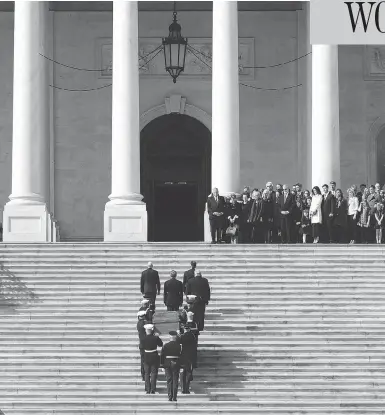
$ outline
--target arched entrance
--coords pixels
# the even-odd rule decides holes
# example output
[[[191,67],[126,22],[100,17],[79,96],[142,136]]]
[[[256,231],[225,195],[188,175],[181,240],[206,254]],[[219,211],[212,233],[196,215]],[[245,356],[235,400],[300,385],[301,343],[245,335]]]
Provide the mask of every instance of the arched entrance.
[[[158,117],[145,126],[141,132],[141,192],[147,205],[148,219],[148,241],[204,241],[204,217],[205,203],[211,187],[211,133],[206,126],[194,118],[184,114],[169,114]]]

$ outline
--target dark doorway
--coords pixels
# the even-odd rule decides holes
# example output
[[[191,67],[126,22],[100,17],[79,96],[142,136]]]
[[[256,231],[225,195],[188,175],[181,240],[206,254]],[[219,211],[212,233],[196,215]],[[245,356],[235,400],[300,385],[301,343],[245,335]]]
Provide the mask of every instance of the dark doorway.
[[[198,185],[191,183],[156,183],[154,191],[154,241],[200,241],[199,224]]]
[[[147,204],[148,218],[148,241],[204,241],[204,213],[207,196],[210,192],[211,180],[211,133],[202,123],[189,116],[177,114],[170,114],[155,119],[144,128],[141,133],[141,191]]]

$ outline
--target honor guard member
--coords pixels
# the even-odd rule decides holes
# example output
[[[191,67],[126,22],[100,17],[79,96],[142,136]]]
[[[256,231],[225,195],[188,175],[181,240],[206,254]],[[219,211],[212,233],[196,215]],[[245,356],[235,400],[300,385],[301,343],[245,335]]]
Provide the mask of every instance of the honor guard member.
[[[184,305],[182,309],[182,310],[179,311],[179,325],[181,329],[181,326],[187,322],[187,314],[189,307],[188,305]]]
[[[145,318],[146,318],[146,312],[145,310],[141,310],[137,313],[138,319],[137,328],[139,340],[139,347],[141,359],[141,374],[143,382],[145,379],[144,372],[143,359],[143,355],[144,353],[140,346],[141,342],[144,338],[146,336],[146,332],[144,326],[149,323],[147,322]]]
[[[146,313],[146,319],[148,322],[152,322],[152,318],[154,313],[150,306],[150,300],[146,298],[143,298],[141,302],[141,306],[139,310],[140,311],[144,310]]]
[[[182,372],[181,381],[181,386],[182,394],[190,394],[190,383],[193,378],[193,373],[194,361],[196,357],[196,351],[197,347],[195,335],[193,333],[189,325],[185,325],[183,334],[181,334],[180,338],[180,342],[182,346],[181,361]]]
[[[198,339],[199,333],[197,324],[194,320],[194,314],[192,311],[188,311],[187,314],[187,320],[185,324],[183,326],[181,332],[182,334],[188,327],[194,336],[196,345],[195,350],[193,362],[193,367],[196,368],[198,367],[197,363],[197,359]]]
[[[197,323],[199,332],[203,331],[204,327],[205,308],[208,304],[210,300],[210,287],[207,279],[202,277],[201,271],[196,271],[195,277],[191,279],[187,282],[186,293],[188,295],[196,295],[196,297],[192,311],[194,312],[195,316],[195,320]]]
[[[153,333],[154,325],[152,324],[146,324],[144,327],[146,331],[146,336],[142,339],[140,348],[143,350],[143,360],[145,376],[145,388],[146,394],[155,394],[156,390],[156,386],[157,378],[159,367],[159,357],[157,347],[162,347],[163,343],[159,336]]]
[[[181,349],[181,345],[178,339],[178,335],[176,331],[169,331],[170,341],[163,346],[162,355],[162,362],[165,372],[167,383],[167,388],[169,401],[177,401],[178,384],[179,380],[180,365]]]

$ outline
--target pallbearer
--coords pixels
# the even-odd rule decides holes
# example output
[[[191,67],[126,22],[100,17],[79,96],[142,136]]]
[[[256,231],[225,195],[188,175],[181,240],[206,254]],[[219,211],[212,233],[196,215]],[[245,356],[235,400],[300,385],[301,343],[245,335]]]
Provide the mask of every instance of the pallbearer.
[[[194,320],[194,314],[192,311],[188,311],[187,314],[187,320],[185,324],[183,326],[181,332],[182,333],[188,328],[192,333],[194,335],[195,343],[196,346],[194,351],[193,362],[193,368],[197,368],[198,367],[197,362],[197,357],[198,339],[199,333],[197,324]]]
[[[144,326],[149,323],[147,322],[145,318],[146,318],[146,312],[145,310],[141,310],[137,313],[138,319],[137,328],[139,340],[139,347],[141,359],[141,374],[143,382],[145,379],[144,373],[143,356],[144,353],[140,346],[141,346],[141,341],[145,338],[146,334],[146,332]]]
[[[211,296],[210,287],[207,279],[202,277],[201,271],[196,271],[194,278],[188,280],[186,290],[187,297],[190,295],[195,295],[196,297],[192,310],[195,314],[195,319],[198,325],[198,329],[200,332],[204,329],[204,325],[205,309],[209,302]]]
[[[143,298],[141,302],[141,306],[139,310],[140,311],[144,310],[146,313],[146,319],[148,322],[152,322],[152,319],[154,312],[151,307],[150,302],[150,300],[146,298]]]
[[[197,347],[196,337],[193,332],[189,324],[186,324],[180,337],[180,342],[182,346],[181,364],[182,368],[182,373],[181,386],[183,395],[191,393],[189,389],[191,380],[193,380],[193,368],[197,366],[193,365],[196,361]],[[196,323],[192,323],[196,325]]]
[[[178,335],[176,331],[169,331],[170,341],[164,345],[162,352],[162,363],[164,367],[167,381],[167,385],[168,395],[169,401],[177,401],[178,384],[179,380],[181,349],[181,345],[178,339]]]
[[[163,342],[158,335],[153,333],[154,325],[152,324],[146,324],[144,327],[146,331],[146,336],[141,342],[141,346],[140,346],[143,351],[143,355],[145,378],[145,388],[146,394],[155,394],[156,390],[156,386],[157,378],[159,367],[159,357],[157,348],[163,346]]]

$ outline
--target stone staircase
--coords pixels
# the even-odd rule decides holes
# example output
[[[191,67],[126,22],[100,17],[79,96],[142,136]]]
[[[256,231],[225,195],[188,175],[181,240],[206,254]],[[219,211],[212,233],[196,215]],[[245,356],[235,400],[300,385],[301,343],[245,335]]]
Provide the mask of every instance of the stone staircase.
[[[59,243],[55,244],[0,244],[1,281],[0,299],[0,408],[5,415],[160,414],[385,414],[385,246],[246,245],[166,244]],[[206,329],[200,337],[199,367],[194,373],[191,395],[179,395],[177,403],[168,402],[164,374],[160,372],[157,395],[145,395],[140,375],[136,317],[140,299],[139,277],[148,260],[152,260],[161,277],[162,287],[171,269],[175,269],[181,279],[192,258],[198,262],[198,267],[209,280],[212,288],[212,299],[206,313]],[[163,310],[162,297],[158,297],[157,306]]]

